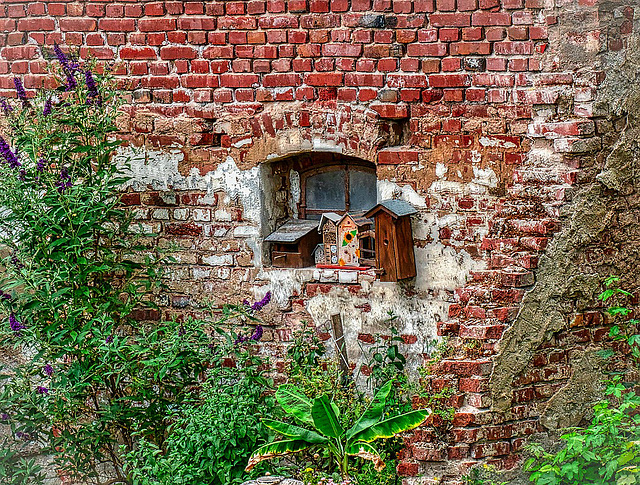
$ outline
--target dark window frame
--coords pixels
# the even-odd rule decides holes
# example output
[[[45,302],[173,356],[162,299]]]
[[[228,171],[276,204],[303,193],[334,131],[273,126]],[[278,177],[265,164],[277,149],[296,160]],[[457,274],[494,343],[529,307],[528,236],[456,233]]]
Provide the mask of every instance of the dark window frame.
[[[345,213],[350,211],[350,172],[363,172],[373,174],[377,181],[376,166],[366,161],[350,161],[346,162],[329,164],[315,167],[306,170],[300,173],[300,188],[299,219],[307,219],[309,215],[314,215],[319,216],[328,209],[309,209],[306,204],[307,194],[307,181],[309,177],[323,173],[342,170],[345,170],[345,210],[333,210],[333,212],[343,215]]]

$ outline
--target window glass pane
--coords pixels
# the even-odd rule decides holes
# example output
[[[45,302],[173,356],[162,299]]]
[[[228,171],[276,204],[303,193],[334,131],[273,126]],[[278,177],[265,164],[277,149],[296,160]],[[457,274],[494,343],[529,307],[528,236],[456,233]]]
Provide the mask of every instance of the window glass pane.
[[[315,210],[332,210],[345,211],[345,170],[337,170],[322,173],[308,177],[306,181],[306,205],[308,209]]]
[[[376,206],[377,200],[376,176],[374,173],[359,171],[349,171],[350,181],[349,187],[350,205],[350,211],[366,211]]]

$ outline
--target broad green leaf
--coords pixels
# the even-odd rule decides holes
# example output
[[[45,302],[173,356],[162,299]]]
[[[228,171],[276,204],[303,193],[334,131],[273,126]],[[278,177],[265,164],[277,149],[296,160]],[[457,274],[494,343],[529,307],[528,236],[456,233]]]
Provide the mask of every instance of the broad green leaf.
[[[389,395],[393,382],[391,379],[381,387],[376,394],[366,410],[354,425],[347,433],[347,437],[349,440],[352,436],[361,431],[376,423],[382,416],[388,395]]]
[[[340,424],[327,395],[323,395],[314,399],[311,413],[314,425],[319,432],[328,437],[339,438],[344,432],[344,430]]]
[[[348,446],[345,451],[345,454],[353,456],[357,456],[364,459],[369,460],[373,462],[375,470],[379,472],[385,467],[384,461],[377,450],[370,444],[365,442],[359,441]]]
[[[301,422],[313,425],[314,423],[313,419],[311,415],[312,401],[303,394],[299,389],[294,386],[285,384],[286,385],[281,385],[276,393],[276,399],[278,402],[287,413],[292,415]]]
[[[263,419],[262,421],[265,426],[276,431],[281,434],[290,438],[295,439],[303,440],[309,443],[316,444],[326,443],[328,439],[313,431],[287,423],[269,419]]]
[[[417,410],[402,414],[377,423],[370,427],[354,435],[353,440],[369,442],[382,438],[390,438],[402,432],[410,430],[420,425],[431,413],[431,409],[425,409],[421,410]]]
[[[272,442],[257,449],[250,458],[245,470],[247,472],[251,471],[256,464],[269,459],[301,451],[310,447],[310,443],[300,440],[284,440],[282,441]]]

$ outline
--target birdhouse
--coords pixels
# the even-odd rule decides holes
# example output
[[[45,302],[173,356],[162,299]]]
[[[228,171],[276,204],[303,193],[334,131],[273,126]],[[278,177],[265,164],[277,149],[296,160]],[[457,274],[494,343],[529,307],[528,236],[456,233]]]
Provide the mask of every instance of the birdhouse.
[[[318,228],[322,238],[322,257],[317,254],[316,261],[316,265],[338,265],[337,225],[342,216],[332,212],[322,214]]]
[[[271,251],[272,266],[279,267],[299,268],[312,266],[315,264],[314,255],[314,251],[320,240],[320,236],[317,230],[317,221],[309,220],[292,219],[288,221],[267,237],[264,241],[272,244]]]
[[[353,267],[360,268],[372,262],[370,258],[373,254],[372,240],[374,236],[372,231],[373,221],[360,215],[346,213],[340,220],[337,225],[338,266],[343,267]]]
[[[375,219],[376,249],[375,247],[376,265],[381,272],[380,281],[395,281],[416,276],[416,271],[411,222],[410,216],[418,211],[411,204],[400,200],[387,200],[380,203],[366,213],[365,217]]]

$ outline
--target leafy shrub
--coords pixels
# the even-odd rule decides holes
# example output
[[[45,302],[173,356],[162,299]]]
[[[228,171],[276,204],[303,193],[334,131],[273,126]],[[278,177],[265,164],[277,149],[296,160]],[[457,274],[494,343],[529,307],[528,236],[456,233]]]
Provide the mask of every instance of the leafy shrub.
[[[217,367],[209,371],[209,376],[203,387],[202,392],[195,395],[193,400],[186,403],[171,418],[172,424],[162,448],[144,438],[144,431],[137,448],[128,455],[128,467],[133,485],[205,484],[220,485],[240,483],[249,478],[243,469],[254,448],[267,443],[268,429],[260,422],[260,416],[274,413],[273,398],[265,395],[272,383],[263,376],[263,360],[245,351],[235,353],[236,367]],[[264,464],[253,471],[253,476],[263,473],[265,468]]]
[[[560,437],[567,445],[557,453],[548,453],[538,445],[530,445],[528,449],[534,456],[526,462],[525,469],[532,472],[529,479],[539,485],[560,485],[605,484],[628,485],[639,483],[640,475],[640,415],[631,412],[640,406],[640,397],[633,392],[621,393],[621,386],[614,381],[605,394],[622,399],[618,407],[605,400],[595,405],[592,423],[586,429],[576,429]]]
[[[56,48],[59,90],[39,92],[35,98],[28,100],[19,80],[15,79],[19,103],[3,102],[12,145],[0,137],[0,245],[6,250],[3,262],[6,271],[0,285],[0,302],[7,318],[0,328],[0,345],[17,349],[27,362],[0,370],[0,420],[12,429],[0,456],[0,470],[7,470],[9,483],[38,483],[39,470],[33,463],[16,458],[26,448],[52,455],[59,470],[69,478],[96,483],[105,477],[128,484],[127,474],[123,469],[126,454],[137,448],[137,430],[145,430],[143,445],[161,449],[173,422],[166,419],[193,397],[205,371],[225,357],[218,339],[211,336],[213,326],[234,322],[237,316],[249,320],[266,300],[252,306],[225,306],[220,317],[210,317],[209,321],[161,321],[152,325],[139,324],[133,312],[159,313],[147,297],[162,289],[159,269],[163,264],[162,255],[136,238],[130,215],[120,203],[120,189],[127,180],[110,158],[119,143],[113,140],[120,96],[108,74],[96,75],[89,65],[79,65]]]

